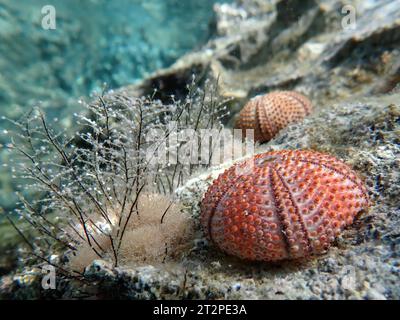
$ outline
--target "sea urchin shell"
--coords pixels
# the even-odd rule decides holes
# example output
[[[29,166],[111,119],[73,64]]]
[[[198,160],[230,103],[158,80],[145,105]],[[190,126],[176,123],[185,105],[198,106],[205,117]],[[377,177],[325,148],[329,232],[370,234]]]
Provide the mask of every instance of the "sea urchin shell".
[[[345,226],[350,225],[357,214],[368,206],[368,195],[362,182],[351,168],[344,163],[329,155],[311,151],[294,151],[284,150],[259,154],[248,160],[233,166],[220,175],[209,188],[201,204],[201,222],[207,236],[221,249],[227,253],[245,259],[264,261],[275,261],[285,259],[297,259],[324,252]]]
[[[258,96],[249,101],[240,112],[238,120],[235,127],[243,130],[245,135],[245,129],[253,129],[255,141],[263,142],[271,140],[278,132],[290,123],[301,120],[302,119],[311,112],[312,106],[308,98],[301,94],[293,91],[276,91],[266,95]]]

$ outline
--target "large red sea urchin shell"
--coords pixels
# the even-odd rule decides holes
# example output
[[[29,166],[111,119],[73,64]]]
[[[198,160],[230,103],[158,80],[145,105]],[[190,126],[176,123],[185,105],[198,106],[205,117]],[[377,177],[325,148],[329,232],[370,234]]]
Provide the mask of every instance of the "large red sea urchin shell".
[[[362,182],[351,168],[344,163],[329,155],[311,151],[293,151],[286,150],[263,153],[231,167],[218,177],[209,188],[201,204],[201,222],[207,236],[221,249],[227,253],[245,259],[264,261],[276,261],[286,259],[297,259],[324,252],[344,227],[351,224],[357,214],[368,206],[368,195]]]
[[[255,97],[248,102],[241,111],[235,128],[242,129],[244,134],[246,129],[250,129],[254,130],[254,137],[255,141],[263,142],[271,140],[278,132],[290,123],[298,121],[302,119],[312,111],[312,104],[308,98],[301,94],[293,91],[276,91],[268,94]]]

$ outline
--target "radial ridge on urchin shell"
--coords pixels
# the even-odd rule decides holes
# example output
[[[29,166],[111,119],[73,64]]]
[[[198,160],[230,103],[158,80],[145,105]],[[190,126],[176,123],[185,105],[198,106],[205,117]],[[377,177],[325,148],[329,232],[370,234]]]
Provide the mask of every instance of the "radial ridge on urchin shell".
[[[289,124],[301,120],[312,111],[312,105],[309,99],[303,95],[294,91],[277,91],[264,95],[257,96],[249,101],[240,112],[235,128],[242,129],[244,134],[246,129],[254,130],[254,137],[255,141],[263,142],[271,140],[278,132]]]
[[[264,153],[232,166],[219,176],[208,189],[201,204],[201,223],[208,238],[226,253],[245,259],[263,261],[273,261],[303,258],[326,251],[337,235],[347,226],[353,223],[354,218],[364,209],[368,208],[368,197],[366,189],[362,181],[348,165],[330,155],[312,151],[291,150],[284,150]]]

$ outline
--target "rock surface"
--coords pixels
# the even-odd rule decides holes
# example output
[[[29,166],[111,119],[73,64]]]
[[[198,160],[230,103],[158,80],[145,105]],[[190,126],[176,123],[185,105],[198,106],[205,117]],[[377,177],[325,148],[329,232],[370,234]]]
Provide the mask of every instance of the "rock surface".
[[[159,72],[137,85],[124,88],[125,94],[140,95],[159,89],[159,97],[167,99],[169,94],[181,95],[193,72],[200,78],[219,78],[219,93],[223,96],[232,96],[236,98],[231,107],[234,112],[253,95],[277,89],[296,90],[310,96],[316,110],[300,123],[290,125],[269,142],[258,147],[257,152],[285,149],[311,149],[332,154],[348,163],[365,179],[372,204],[369,211],[363,215],[341,236],[327,253],[310,261],[285,262],[280,264],[250,263],[226,256],[205,240],[199,231],[192,249],[182,263],[134,268],[122,267],[114,268],[104,261],[95,261],[84,271],[90,282],[81,288],[72,281],[58,290],[58,297],[74,297],[86,290],[88,296],[139,299],[173,298],[205,299],[400,299],[400,171],[400,93],[396,88],[400,75],[400,12],[398,2],[353,1],[357,11],[357,26],[355,30],[342,30],[340,11],[345,2],[333,0],[310,1],[298,0],[283,1],[265,0],[239,0],[231,5],[219,5],[215,7],[217,13],[216,36],[201,50],[185,56],[170,68]],[[198,220],[199,204],[203,194],[212,181],[229,163],[192,178],[178,193],[183,201],[189,205],[194,219]],[[7,296],[24,289],[34,297],[43,296],[43,289],[32,292],[32,286],[21,286],[19,275],[2,277],[0,291]]]

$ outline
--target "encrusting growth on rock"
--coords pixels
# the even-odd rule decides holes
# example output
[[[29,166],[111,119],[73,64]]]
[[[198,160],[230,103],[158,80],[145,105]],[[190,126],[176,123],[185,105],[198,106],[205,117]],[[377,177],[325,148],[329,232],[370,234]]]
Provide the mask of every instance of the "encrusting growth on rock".
[[[240,113],[236,126],[239,129],[243,129],[244,133],[246,129],[250,129],[254,130],[254,137],[255,141],[263,142],[271,140],[278,132],[290,123],[298,121],[302,119],[312,111],[312,105],[308,98],[301,94],[293,91],[277,91],[264,95],[255,97],[246,104]]]
[[[284,150],[264,153],[231,167],[218,177],[209,188],[201,204],[201,222],[207,236],[221,249],[227,253],[244,259],[264,261],[276,261],[286,259],[297,259],[324,252],[343,229],[352,223],[357,214],[368,206],[368,196],[363,183],[349,166],[330,155],[309,151],[294,151]]]

